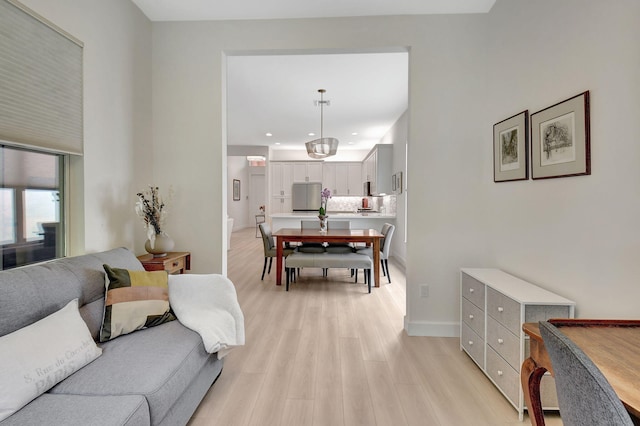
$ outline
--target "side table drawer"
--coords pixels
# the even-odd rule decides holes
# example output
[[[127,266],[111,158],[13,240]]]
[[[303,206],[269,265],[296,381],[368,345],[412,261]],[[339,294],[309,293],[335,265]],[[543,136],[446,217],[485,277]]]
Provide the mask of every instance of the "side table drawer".
[[[474,304],[482,309],[484,308],[485,290],[485,285],[472,277],[468,275],[463,272],[461,275],[461,292],[463,297],[470,301]]]
[[[468,300],[462,297],[462,321],[470,327],[475,333],[484,338],[484,326],[485,316],[483,311],[475,305]]]
[[[165,270],[170,274],[174,274],[180,271],[185,269],[185,259],[186,258],[182,257],[177,259],[172,259],[168,262],[165,265]]]
[[[467,325],[463,323],[462,328],[461,345],[464,349],[475,362],[482,368],[484,368],[484,340],[480,337]]]
[[[520,330],[521,324],[520,320],[521,316],[521,305],[514,300],[500,293],[492,288],[488,288],[487,293],[487,313],[503,325],[515,335],[520,335]]]

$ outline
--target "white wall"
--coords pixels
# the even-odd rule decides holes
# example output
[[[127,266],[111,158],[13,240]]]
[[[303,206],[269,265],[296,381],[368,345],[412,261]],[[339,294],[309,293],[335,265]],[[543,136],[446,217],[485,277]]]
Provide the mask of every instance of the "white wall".
[[[250,186],[248,162],[245,156],[227,156],[228,179],[227,198],[227,210],[230,217],[234,218],[234,230],[238,230],[250,226],[248,222],[249,212],[249,198],[248,200]],[[240,180],[241,196],[239,201],[234,201],[232,187],[234,178]]]
[[[396,51],[398,47],[410,48],[410,82],[412,116],[418,115],[409,133],[418,162],[408,168],[420,174],[425,170],[422,153],[437,150],[445,140],[476,142],[479,119],[476,114],[483,91],[485,19],[483,14],[454,16],[377,17],[369,18],[280,20],[221,22],[153,23],[153,122],[156,148],[154,166],[174,172],[165,179],[171,179],[184,198],[183,208],[176,212],[183,222],[200,224],[194,231],[187,230],[175,239],[177,243],[187,242],[194,253],[192,264],[194,272],[223,272],[226,257],[221,220],[226,213],[226,200],[222,189],[228,187],[223,160],[226,156],[224,104],[224,52],[306,49],[345,49],[353,52],[390,49]],[[414,298],[413,282],[419,282],[425,277],[424,266],[439,268],[441,264],[424,262],[424,239],[414,238],[414,248],[408,247],[407,269],[409,284],[409,296]],[[416,213],[416,224],[424,223],[418,218],[425,211],[428,199],[422,195],[428,193],[416,183],[415,188],[416,198],[411,207]],[[460,184],[460,201],[474,198],[473,189]],[[180,140],[191,149],[173,150],[175,140]],[[457,312],[457,304],[442,308],[442,303],[436,302],[440,310]],[[456,124],[465,128],[455,132],[440,123]],[[463,154],[457,161],[476,163],[475,156],[466,160]],[[429,231],[420,226],[415,235],[428,235]],[[425,314],[418,309],[408,314],[423,318]],[[455,154],[467,153],[465,149],[460,148]],[[445,280],[441,283],[448,287],[451,280]],[[188,207],[198,203],[199,210]]]
[[[23,0],[24,4],[74,36],[84,42],[84,157],[74,159],[72,169],[74,179],[71,196],[72,210],[70,220],[73,234],[69,254],[79,254],[126,246],[142,254],[145,239],[143,227],[134,212],[135,194],[152,182],[153,150],[151,135],[151,23],[129,0],[102,1],[98,0],[77,1],[69,0]]]
[[[497,266],[577,301],[579,316],[637,317],[639,232],[640,203],[636,185],[640,179],[638,134],[640,55],[636,41],[640,39],[640,3],[634,0],[602,3],[596,0],[499,0],[488,15],[350,18],[346,19],[165,23],[154,23],[151,41],[148,22],[129,1],[24,0],[26,4],[85,42],[85,126],[86,154],[84,158],[84,243],[89,251],[124,245],[141,249],[144,236],[133,210],[136,192],[146,184],[173,185],[176,192],[168,229],[180,249],[193,251],[193,272],[224,272],[226,257],[224,230],[227,207],[224,70],[225,52],[282,49],[344,49],[358,51],[403,46],[410,50],[409,160],[408,177],[409,189],[407,263],[407,329],[414,334],[457,334],[459,286],[458,271],[461,266]],[[589,88],[592,96],[592,176],[495,184],[492,178],[492,124],[526,108],[533,112]],[[150,51],[152,55],[153,146],[149,129],[150,88],[148,79]],[[418,298],[420,284],[430,285],[429,298]]]
[[[498,0],[489,17],[489,61],[492,65],[489,75],[486,119],[490,125],[525,109],[532,113],[587,90],[591,96],[591,139],[592,175],[586,176],[545,180],[492,184],[492,159],[490,132],[484,132],[482,160],[485,165],[480,176],[486,200],[484,204],[493,264],[577,302],[577,316],[589,317],[637,318],[639,314],[640,286],[640,230],[639,161],[640,107],[640,2],[633,0],[609,2],[572,0],[556,1]]]
[[[380,141],[380,143],[389,144],[393,144],[393,157],[392,174],[402,172],[403,176],[403,182],[407,175],[405,163],[406,153],[406,144],[408,140],[408,111],[405,111],[398,119],[384,137]],[[396,260],[406,267],[406,244],[404,240],[406,227],[405,218],[405,203],[407,194],[404,192],[396,194],[396,227],[392,241],[392,247],[391,251]]]

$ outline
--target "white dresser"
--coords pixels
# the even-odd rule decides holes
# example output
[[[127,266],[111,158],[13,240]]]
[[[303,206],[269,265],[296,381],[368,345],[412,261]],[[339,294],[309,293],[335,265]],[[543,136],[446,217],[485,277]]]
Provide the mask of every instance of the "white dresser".
[[[462,350],[466,352],[518,411],[520,420],[523,420],[524,396],[520,383],[520,369],[523,362],[529,355],[529,345],[528,338],[522,330],[522,323],[527,322],[536,322],[553,318],[573,318],[575,303],[571,301],[497,269],[484,269],[462,268],[460,282],[461,299],[460,342]],[[553,378],[546,374],[541,383],[541,396],[544,409],[557,409],[557,402]]]

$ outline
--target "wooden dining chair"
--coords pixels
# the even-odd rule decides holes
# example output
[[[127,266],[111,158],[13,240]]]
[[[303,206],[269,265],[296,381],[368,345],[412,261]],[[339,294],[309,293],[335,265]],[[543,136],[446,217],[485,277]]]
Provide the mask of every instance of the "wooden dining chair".
[[[633,422],[621,401],[603,374],[588,356],[559,329],[547,321],[540,321],[539,326],[541,335],[550,358],[554,374],[561,417],[565,426],[580,426],[584,425],[597,426],[632,426]]]

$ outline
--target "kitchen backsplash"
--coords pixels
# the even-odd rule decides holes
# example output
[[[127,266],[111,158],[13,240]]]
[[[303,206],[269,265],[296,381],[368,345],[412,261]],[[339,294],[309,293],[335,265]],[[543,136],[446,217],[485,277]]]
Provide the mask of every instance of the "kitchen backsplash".
[[[367,198],[369,207],[374,211],[394,215],[396,214],[396,195],[390,195],[388,196],[380,197],[361,197],[339,196],[335,196],[329,199],[327,205],[327,212],[355,212],[362,208],[362,199]]]

